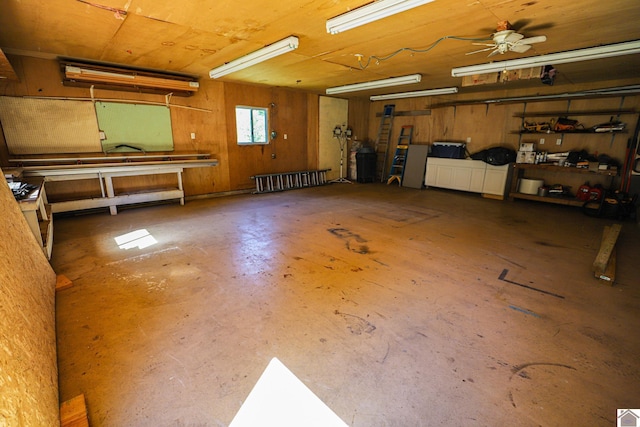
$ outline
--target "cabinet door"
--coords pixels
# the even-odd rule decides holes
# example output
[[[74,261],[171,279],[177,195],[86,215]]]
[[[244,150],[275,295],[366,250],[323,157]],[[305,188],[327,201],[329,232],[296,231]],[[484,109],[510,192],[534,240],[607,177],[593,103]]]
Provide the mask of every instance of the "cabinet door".
[[[506,186],[509,170],[509,165],[497,166],[487,165],[482,193],[504,196],[506,192]]]
[[[473,169],[465,167],[453,168],[451,184],[449,188],[466,191],[470,190],[473,177]]]
[[[425,182],[427,186],[436,186],[438,165],[434,164],[434,162],[428,160],[426,169]]]
[[[481,193],[484,185],[486,168],[479,169],[481,168],[473,168],[471,171],[471,178],[469,184],[469,191],[474,192]]]
[[[449,166],[445,166],[439,165],[437,168],[436,173],[435,186],[445,188],[456,188],[453,186],[454,174],[455,168]]]

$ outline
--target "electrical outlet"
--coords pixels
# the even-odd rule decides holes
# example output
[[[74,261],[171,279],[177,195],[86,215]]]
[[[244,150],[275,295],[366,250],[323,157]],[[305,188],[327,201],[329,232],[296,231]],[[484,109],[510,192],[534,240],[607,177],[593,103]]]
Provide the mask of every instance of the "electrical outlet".
[[[545,143],[545,138],[540,138],[539,143],[540,145],[544,145]]]
[[[471,137],[467,137],[466,139],[466,143],[471,143]]]
[[[196,136],[195,132],[191,132],[190,137],[192,138],[190,139],[195,139],[196,137]]]
[[[559,137],[556,141],[556,145],[562,145],[562,139],[560,138]]]
[[[286,134],[287,133],[283,134],[283,139],[286,140],[288,139],[288,135]]]

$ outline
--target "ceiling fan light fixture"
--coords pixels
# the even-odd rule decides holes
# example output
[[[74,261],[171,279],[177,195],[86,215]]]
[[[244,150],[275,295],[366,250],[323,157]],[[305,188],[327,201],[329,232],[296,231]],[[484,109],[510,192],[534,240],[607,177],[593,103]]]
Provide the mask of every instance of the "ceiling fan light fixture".
[[[546,65],[551,64],[557,65],[558,64],[578,62],[640,53],[640,40],[631,41],[576,50],[525,58],[461,67],[453,68],[450,74],[454,77],[461,77],[520,69]]]
[[[385,79],[372,81],[327,88],[325,93],[329,95],[351,92],[381,88],[418,83],[421,81],[421,74],[414,74],[410,75]]]
[[[299,37],[291,36],[286,38],[258,50],[213,69],[209,73],[209,77],[213,79],[247,68],[272,58],[289,52],[297,49],[299,45]]]
[[[433,96],[450,94],[454,94],[458,92],[458,87],[449,87],[447,88],[431,89],[427,90],[407,92],[379,95],[371,96],[370,99],[372,101],[376,101],[396,99],[412,98],[416,97]]]
[[[378,0],[348,12],[327,20],[326,25],[327,32],[331,34],[337,34],[375,21],[434,1],[435,0]]]

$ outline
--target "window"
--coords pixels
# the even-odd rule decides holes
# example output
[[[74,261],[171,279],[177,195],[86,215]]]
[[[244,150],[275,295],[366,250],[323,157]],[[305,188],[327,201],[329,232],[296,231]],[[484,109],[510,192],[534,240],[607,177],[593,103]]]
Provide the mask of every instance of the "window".
[[[237,144],[268,144],[268,109],[255,107],[236,106],[236,117],[237,139]]]

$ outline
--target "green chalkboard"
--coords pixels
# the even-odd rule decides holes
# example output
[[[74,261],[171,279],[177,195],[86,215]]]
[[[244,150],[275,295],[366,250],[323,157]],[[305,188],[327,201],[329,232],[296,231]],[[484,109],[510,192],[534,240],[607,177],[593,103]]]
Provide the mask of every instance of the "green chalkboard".
[[[130,152],[139,150],[144,152],[163,151],[173,151],[174,147],[173,143],[170,112],[170,108],[166,106],[135,104],[128,104],[109,102],[96,102],[95,106],[99,129],[104,135],[102,146],[104,152]]]

